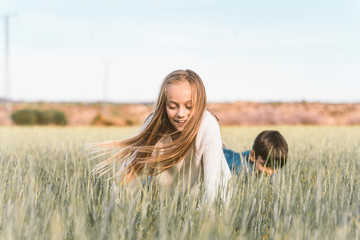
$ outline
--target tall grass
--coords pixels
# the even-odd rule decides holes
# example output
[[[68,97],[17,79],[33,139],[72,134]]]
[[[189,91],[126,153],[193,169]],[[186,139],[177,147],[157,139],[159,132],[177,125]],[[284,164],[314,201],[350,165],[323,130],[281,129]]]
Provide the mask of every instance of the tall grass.
[[[0,239],[204,239],[360,239],[360,233],[360,162],[360,127],[276,127],[286,137],[290,150],[288,163],[271,182],[268,178],[251,176],[233,176],[230,187],[231,193],[226,203],[218,199],[212,204],[206,203],[201,182],[190,189],[179,181],[175,187],[166,192],[151,183],[139,179],[137,184],[131,188],[119,185],[116,179],[107,181],[105,177],[96,179],[90,171],[96,160],[89,161],[89,156],[84,150],[85,143],[114,139],[123,139],[134,135],[139,128],[66,128],[44,127],[29,128],[25,127],[0,128]],[[268,127],[223,127],[222,132],[224,140],[228,147],[240,151],[249,149],[256,135]]]

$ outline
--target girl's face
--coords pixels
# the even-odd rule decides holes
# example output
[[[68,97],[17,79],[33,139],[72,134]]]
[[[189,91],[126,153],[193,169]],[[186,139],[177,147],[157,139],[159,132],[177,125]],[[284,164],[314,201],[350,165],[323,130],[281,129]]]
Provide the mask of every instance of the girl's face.
[[[166,91],[167,95],[166,104],[166,112],[169,119],[172,125],[180,132],[184,130],[184,127],[187,121],[189,120],[192,107],[191,96],[191,86],[187,80],[179,82],[173,83],[168,86]]]

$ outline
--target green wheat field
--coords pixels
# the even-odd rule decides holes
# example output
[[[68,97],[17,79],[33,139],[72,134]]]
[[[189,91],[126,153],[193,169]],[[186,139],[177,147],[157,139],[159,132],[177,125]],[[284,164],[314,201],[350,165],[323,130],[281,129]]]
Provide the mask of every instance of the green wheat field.
[[[321,127],[309,126],[265,126],[260,127],[222,127],[223,140],[228,147],[238,151],[243,151],[251,148],[255,136],[264,129],[278,129],[288,141],[289,151],[288,163],[272,182],[266,177],[234,175],[228,188],[230,192],[226,201],[216,199],[212,205],[205,201],[201,182],[192,188],[183,185],[180,178],[177,185],[166,192],[154,184],[143,181],[145,177],[139,178],[137,186],[127,187],[119,184],[116,178],[108,180],[110,175],[98,178],[91,173],[91,167],[98,162],[86,148],[86,144],[114,139],[121,140],[132,136],[137,133],[139,127],[124,128],[26,127],[0,127],[0,239],[197,239],[360,239],[360,126]]]

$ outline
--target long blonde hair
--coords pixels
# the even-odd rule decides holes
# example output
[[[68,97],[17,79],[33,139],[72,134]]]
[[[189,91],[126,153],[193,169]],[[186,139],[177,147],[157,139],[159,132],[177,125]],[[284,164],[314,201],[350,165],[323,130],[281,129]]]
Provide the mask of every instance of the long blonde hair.
[[[191,70],[176,70],[167,75],[162,84],[160,90],[155,109],[148,118],[149,123],[145,127],[137,136],[123,141],[116,141],[101,143],[96,145],[109,152],[116,152],[93,168],[94,172],[101,175],[106,173],[114,167],[120,167],[120,177],[122,182],[130,182],[139,174],[146,170],[148,175],[156,175],[179,163],[188,153],[191,149],[195,140],[207,103],[205,88],[201,79],[198,74]],[[177,131],[170,122],[166,113],[167,89],[170,84],[177,83],[177,82],[188,81],[191,87],[191,114],[182,132]],[[159,139],[166,134],[171,134],[173,142],[160,146],[155,146]],[[158,150],[162,153],[158,156],[152,154],[154,150]]]

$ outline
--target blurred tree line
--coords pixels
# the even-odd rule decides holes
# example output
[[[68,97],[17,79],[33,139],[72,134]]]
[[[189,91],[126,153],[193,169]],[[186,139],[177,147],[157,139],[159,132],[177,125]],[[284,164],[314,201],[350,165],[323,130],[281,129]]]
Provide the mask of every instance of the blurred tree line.
[[[65,114],[61,111],[52,109],[48,110],[28,109],[22,109],[16,111],[12,113],[11,118],[14,124],[19,125],[59,125],[64,126],[68,124],[68,120]]]

